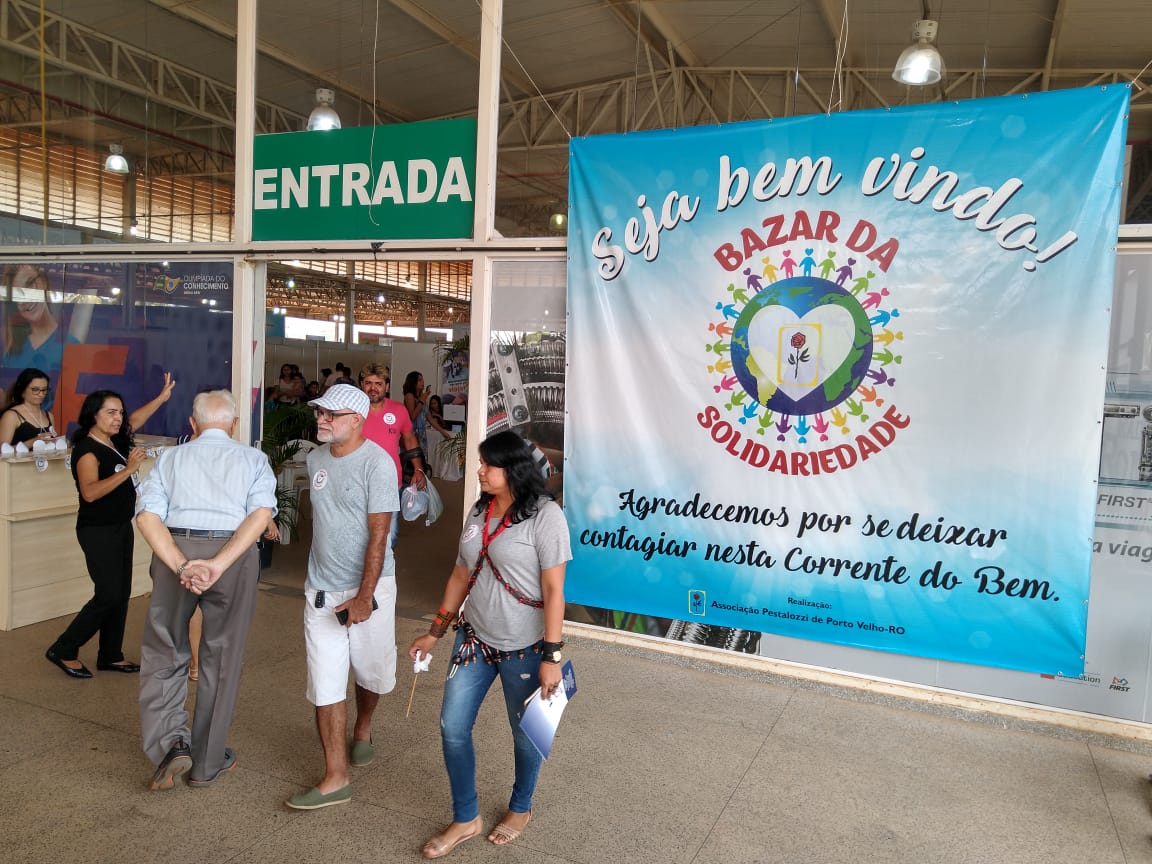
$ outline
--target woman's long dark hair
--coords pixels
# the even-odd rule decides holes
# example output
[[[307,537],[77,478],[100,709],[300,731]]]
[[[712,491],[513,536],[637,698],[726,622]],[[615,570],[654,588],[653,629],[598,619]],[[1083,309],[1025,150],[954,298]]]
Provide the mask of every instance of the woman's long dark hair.
[[[42,378],[50,383],[51,380],[49,375],[41,370],[36,368],[24,368],[19,374],[12,388],[11,397],[4,410],[23,403],[24,393],[27,388],[34,380]]]
[[[123,399],[116,391],[106,390],[98,390],[86,396],[81,408],[78,420],[78,427],[71,436],[71,442],[73,447],[86,437],[95,425],[96,417],[107,399],[115,399],[120,401],[122,408],[126,412],[119,432],[111,438],[113,444],[122,454],[127,455],[133,446],[133,432],[128,421],[128,416]]]
[[[411,371],[405,378],[402,389],[402,394],[408,394],[410,393],[418,398],[420,394],[416,392],[417,383],[422,374],[418,371]]]
[[[479,446],[479,454],[487,466],[504,469],[513,498],[513,502],[506,514],[511,523],[517,523],[535,516],[541,500],[551,500],[551,495],[546,491],[544,478],[533,457],[529,444],[515,432],[505,431],[486,438]],[[489,493],[482,492],[473,512],[477,515],[484,513],[489,501],[494,497]]]

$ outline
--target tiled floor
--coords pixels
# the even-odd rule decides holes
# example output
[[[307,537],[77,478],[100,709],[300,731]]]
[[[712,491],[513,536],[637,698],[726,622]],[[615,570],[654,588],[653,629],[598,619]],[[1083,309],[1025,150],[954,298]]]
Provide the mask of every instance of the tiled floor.
[[[498,850],[479,838],[460,847],[446,860],[462,862],[652,862],[817,864],[838,862],[1103,864],[1152,861],[1152,790],[1146,778],[1152,757],[1015,728],[975,715],[948,716],[855,698],[851,694],[739,675],[578,637],[570,644],[580,686],[541,778],[532,825],[517,843]],[[99,673],[92,681],[73,681],[48,665],[42,653],[65,623],[61,619],[0,634],[0,862],[89,862],[416,862],[422,842],[451,817],[437,734],[440,676],[420,676],[410,717],[405,718],[412,668],[402,661],[397,691],[383,699],[375,720],[376,762],[355,772],[352,803],[315,812],[289,811],[282,801],[317,780],[323,763],[304,689],[300,597],[307,547],[298,543],[277,550],[274,567],[264,574],[232,736],[239,767],[210,788],[147,792],[150,765],[140,751],[134,677]],[[441,484],[449,511],[433,528],[404,523],[399,546],[398,635],[402,648],[426,626],[454,557],[459,484]],[[476,727],[482,813],[488,827],[502,814],[511,780],[511,745],[501,699],[493,693]],[[147,597],[132,604],[127,645],[135,658]],[[433,666],[443,672],[446,656],[436,656]],[[94,667],[93,645],[81,656]]]

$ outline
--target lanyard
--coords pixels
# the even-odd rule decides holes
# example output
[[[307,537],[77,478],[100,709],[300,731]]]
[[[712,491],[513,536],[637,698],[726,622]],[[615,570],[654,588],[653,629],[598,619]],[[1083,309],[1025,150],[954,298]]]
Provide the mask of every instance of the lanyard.
[[[521,604],[539,609],[544,607],[543,601],[528,597],[506,581],[491,558],[488,551],[490,543],[496,539],[511,523],[509,516],[505,514],[495,531],[489,534],[489,525],[495,502],[493,498],[489,502],[485,516],[482,534],[482,546],[475,565],[469,579],[467,596],[476,582],[486,560],[496,580]]]

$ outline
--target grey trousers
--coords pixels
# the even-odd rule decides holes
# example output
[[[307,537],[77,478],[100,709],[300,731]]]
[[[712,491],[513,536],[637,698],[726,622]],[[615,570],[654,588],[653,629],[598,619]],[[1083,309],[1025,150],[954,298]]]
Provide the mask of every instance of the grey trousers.
[[[144,630],[141,655],[140,710],[143,750],[157,766],[180,736],[190,745],[193,758],[192,779],[211,779],[224,765],[226,744],[236,702],[246,640],[254,612],[259,572],[258,552],[254,545],[204,594],[196,595],[182,587],[174,572],[154,556],[150,570],[153,588]],[[199,676],[192,727],[189,731],[186,708],[188,672],[191,658],[188,624],[198,605],[203,613],[203,625],[199,661]],[[211,559],[226,541],[177,537],[175,542],[188,559]]]

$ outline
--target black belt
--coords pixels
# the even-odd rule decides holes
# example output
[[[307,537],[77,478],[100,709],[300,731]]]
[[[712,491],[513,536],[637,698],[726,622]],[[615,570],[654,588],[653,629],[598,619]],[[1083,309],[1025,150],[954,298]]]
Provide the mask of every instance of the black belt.
[[[175,537],[201,538],[210,539],[229,539],[234,535],[235,531],[223,530],[211,530],[180,528],[169,528],[171,535]]]

